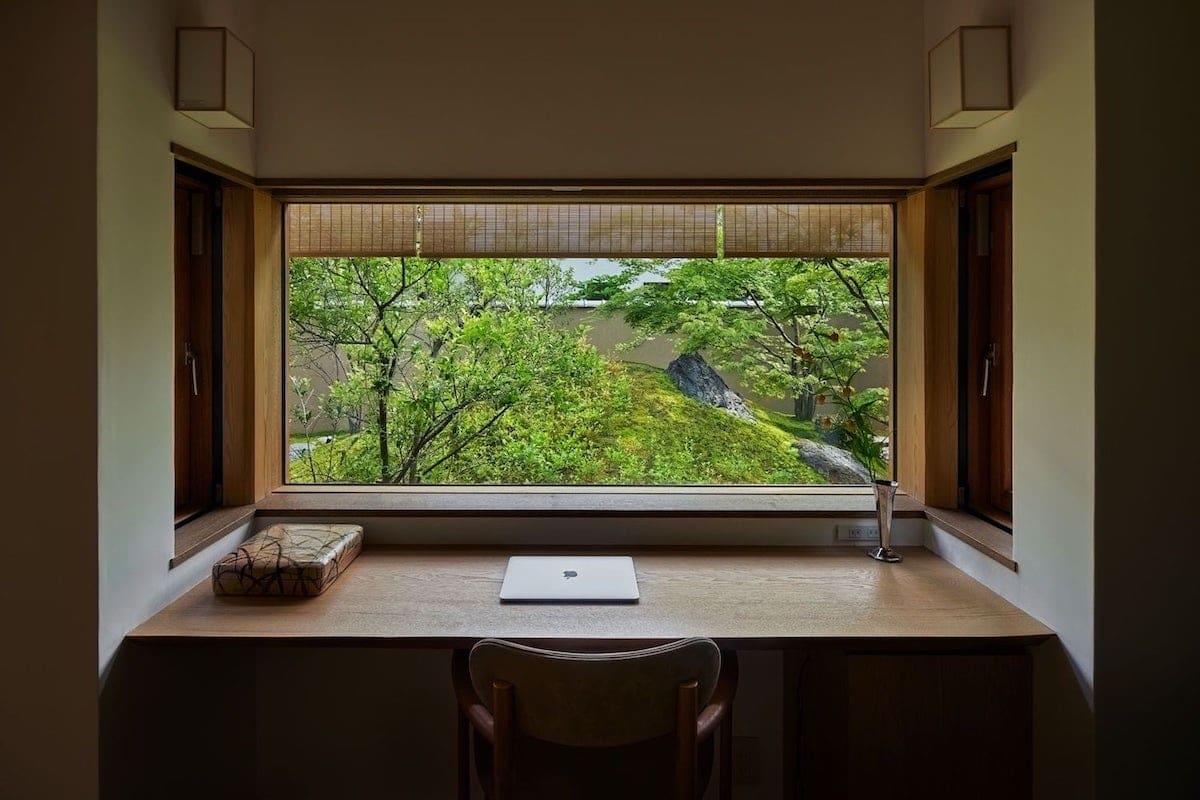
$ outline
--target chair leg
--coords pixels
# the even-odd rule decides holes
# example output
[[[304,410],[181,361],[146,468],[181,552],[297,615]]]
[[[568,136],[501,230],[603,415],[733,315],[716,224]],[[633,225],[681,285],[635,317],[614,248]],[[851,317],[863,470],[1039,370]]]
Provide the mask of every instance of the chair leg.
[[[698,683],[694,679],[680,684],[678,690],[677,723],[676,740],[677,744],[676,765],[676,782],[677,800],[696,800],[697,721],[698,713]]]
[[[510,800],[512,793],[512,749],[515,730],[513,686],[505,681],[493,681],[493,692],[494,744],[493,751],[493,800]]]
[[[719,800],[731,800],[732,796],[733,774],[733,723],[732,718],[733,710],[731,705],[726,711],[721,723],[719,737],[720,756],[719,773]]]
[[[457,710],[457,796],[458,800],[470,800],[470,788],[471,784],[470,773],[470,722],[460,706]]]

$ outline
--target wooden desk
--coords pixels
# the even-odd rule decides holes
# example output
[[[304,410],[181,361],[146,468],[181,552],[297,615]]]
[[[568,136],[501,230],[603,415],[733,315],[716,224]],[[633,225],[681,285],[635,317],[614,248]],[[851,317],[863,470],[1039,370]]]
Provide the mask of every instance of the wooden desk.
[[[217,598],[206,579],[131,633],[145,672],[125,683],[138,687],[164,681],[162,671],[188,657],[170,646],[258,644],[447,649],[468,647],[479,638],[493,636],[552,646],[630,648],[687,636],[711,636],[725,648],[784,650],[780,703],[782,796],[877,798],[890,796],[1001,798],[1028,797],[1031,771],[1032,675],[1027,647],[1052,637],[1052,631],[924,548],[905,548],[903,564],[875,563],[857,548],[799,546],[700,548],[375,548],[366,550],[324,595],[311,599]],[[498,595],[508,556],[517,553],[631,553],[638,575],[642,601],[636,605],[500,605]],[[159,701],[131,705],[166,711],[130,727],[154,740],[180,722],[173,689]],[[225,698],[229,674],[215,671],[213,694]],[[133,774],[148,782],[144,765],[158,760],[139,758]],[[448,678],[427,690],[449,691]],[[198,742],[199,752],[225,733]],[[149,749],[125,743],[132,753]]]
[[[532,643],[584,646],[644,645],[689,636],[709,636],[728,648],[784,649],[804,644],[839,643],[906,645],[1024,645],[1046,640],[1052,631],[949,564],[922,548],[904,548],[905,562],[893,566],[870,560],[861,549],[833,547],[638,548],[573,550],[569,548],[440,548],[368,548],[325,594],[313,599],[216,598],[207,579],[133,631],[128,638],[141,642],[239,642],[371,645],[416,648],[459,648],[489,635]],[[513,553],[572,552],[632,554],[642,599],[637,605],[501,605],[497,599],[508,555]]]

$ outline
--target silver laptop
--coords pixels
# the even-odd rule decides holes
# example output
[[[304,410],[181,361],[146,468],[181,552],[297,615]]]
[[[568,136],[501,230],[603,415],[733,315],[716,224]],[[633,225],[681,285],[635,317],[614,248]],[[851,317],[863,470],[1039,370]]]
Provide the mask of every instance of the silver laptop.
[[[640,599],[632,557],[566,556],[533,557],[515,556],[509,559],[500,594],[501,602],[572,602],[587,603],[610,602],[635,602]]]

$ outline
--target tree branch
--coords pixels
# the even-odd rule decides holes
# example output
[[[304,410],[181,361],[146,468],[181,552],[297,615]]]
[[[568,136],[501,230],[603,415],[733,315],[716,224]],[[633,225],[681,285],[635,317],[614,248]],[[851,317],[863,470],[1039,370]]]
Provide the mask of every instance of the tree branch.
[[[781,336],[791,347],[795,348],[797,344],[787,333],[781,324],[769,313],[765,309],[759,301],[750,287],[744,287],[747,295],[760,314],[768,320]]]
[[[882,321],[867,298],[861,284],[851,277],[844,274],[838,267],[835,258],[821,259],[825,265],[829,267],[851,295],[856,299],[875,324],[885,339],[890,339],[890,332],[887,325]]]
[[[433,470],[452,457],[456,455],[469,444],[477,439],[507,412],[513,405],[506,405],[483,425],[467,437],[456,446],[432,464],[422,470],[421,472],[423,476],[430,474]]]

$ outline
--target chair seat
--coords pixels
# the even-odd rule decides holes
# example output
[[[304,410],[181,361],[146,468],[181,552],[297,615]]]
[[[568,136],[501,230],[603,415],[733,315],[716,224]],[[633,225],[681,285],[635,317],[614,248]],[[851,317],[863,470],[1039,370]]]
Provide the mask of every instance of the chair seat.
[[[659,800],[675,796],[675,777],[673,772],[675,745],[674,734],[630,745],[606,748],[585,748],[565,746],[522,736],[517,738],[514,754],[514,798],[571,798],[575,800],[642,800]],[[476,731],[473,738],[477,774],[487,797],[491,796],[492,745]],[[711,777],[713,758],[713,741],[710,737],[699,745],[697,756],[697,796],[702,797]],[[522,769],[522,765],[536,765],[536,769]]]

